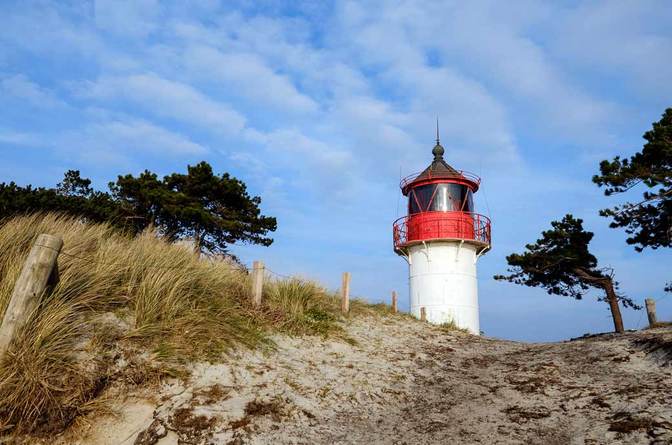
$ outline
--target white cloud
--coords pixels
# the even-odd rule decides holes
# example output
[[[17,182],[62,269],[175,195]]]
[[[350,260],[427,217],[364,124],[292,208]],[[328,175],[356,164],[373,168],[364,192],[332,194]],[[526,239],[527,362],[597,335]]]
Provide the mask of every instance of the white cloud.
[[[245,17],[238,13],[234,12],[212,17],[208,25],[194,21],[188,22],[182,21],[174,24],[174,33],[182,38],[188,46],[215,49],[224,53],[239,54],[252,54],[276,73],[281,73],[284,78],[299,82],[306,92],[302,93],[318,103],[336,92],[361,94],[369,89],[368,81],[355,63],[332,47],[326,48],[316,47],[310,43],[310,25],[296,18],[261,16]],[[336,29],[329,20],[320,23],[320,30]]]
[[[23,132],[19,132],[9,129],[4,129],[0,128],[0,143],[17,146],[34,146],[38,145],[42,142],[38,136],[31,134]]]
[[[616,106],[582,89],[547,50],[527,37],[529,27],[553,18],[550,6],[533,3],[516,5],[488,2],[430,2],[406,1],[393,6],[385,2],[363,6],[348,1],[340,10],[342,32],[338,41],[358,63],[386,74],[391,85],[400,73],[407,72],[406,83],[414,83],[420,91],[432,84],[434,102],[440,102],[457,114],[466,109],[475,111],[478,106],[472,99],[480,100],[486,113],[491,113],[493,103],[504,112],[504,107],[496,102],[507,102],[505,113],[524,114],[526,119],[536,120],[535,127],[562,132],[565,139],[579,139],[594,134],[596,125],[605,126],[618,111]],[[500,119],[494,119],[496,133],[509,126]],[[484,117],[468,112],[465,120],[474,123]],[[443,70],[431,78],[427,76],[434,68]],[[514,138],[497,136],[498,140],[507,139],[511,142]],[[490,105],[481,100],[488,95]],[[434,60],[428,60],[428,54],[433,54]],[[425,103],[429,110],[433,103]]]
[[[284,158],[291,163],[296,160],[295,156],[299,156],[303,161],[307,161],[315,164],[319,166],[323,169],[318,173],[322,174],[326,170],[341,171],[347,167],[348,163],[352,161],[352,155],[348,152],[344,150],[336,148],[320,140],[308,137],[299,130],[290,128],[277,130],[270,132],[263,137],[265,143],[269,150],[273,152],[274,156]]]
[[[70,10],[64,3],[57,4],[42,3],[24,8],[16,7],[5,7],[0,15],[0,40],[3,44],[36,52],[49,60],[65,54],[77,53],[81,55],[90,56],[104,53],[101,39],[85,20],[77,20],[86,16],[85,7],[81,6],[71,6]]]
[[[206,155],[210,151],[207,147],[191,140],[187,136],[166,129],[141,119],[129,117],[118,117],[107,120],[102,120],[86,123],[80,128],[69,130],[56,135],[41,135],[41,139],[48,140],[48,146],[60,153],[64,154],[65,158],[71,158],[75,157],[89,163],[94,163],[100,165],[131,165],[130,159],[140,159],[155,156],[165,160],[187,158]]]
[[[672,37],[669,33],[669,25],[672,21],[672,9],[666,1],[643,0],[638,2],[622,1],[600,1],[581,4],[574,8],[569,8],[557,15],[556,33],[551,41],[552,46],[565,60],[579,65],[585,70],[596,72],[604,76],[627,77],[624,87],[655,98],[668,99],[672,96],[672,64],[669,56],[672,52]],[[666,25],[661,28],[661,23]]]
[[[593,132],[596,125],[603,125],[618,111],[614,105],[586,91],[571,79],[571,73],[566,71],[547,50],[527,36],[528,21],[502,20],[501,13],[510,6],[503,4],[484,8],[482,4],[467,3],[451,18],[448,37],[439,41],[439,47],[448,54],[459,54],[461,61],[479,69],[480,76],[490,84],[503,88],[514,97],[519,98],[540,117],[539,121],[542,126],[556,130],[563,130],[570,134],[585,138],[586,134]],[[539,19],[540,12],[534,8],[521,11],[523,16],[528,15],[533,19]]]
[[[59,133],[36,132],[30,133],[7,129],[0,129],[0,143],[19,146],[36,147],[76,154],[101,163],[103,159],[124,159],[128,156],[150,154],[165,157],[180,157],[201,156],[211,152],[206,146],[193,141],[186,136],[143,120],[102,111],[92,116],[97,120],[86,123],[79,128]]]
[[[33,106],[40,108],[50,108],[54,107],[65,106],[65,103],[50,91],[33,82],[25,76],[21,74],[18,74],[0,79],[0,92],[16,97],[23,100]]]
[[[431,68],[423,66],[400,66],[394,68],[391,73],[398,81],[412,92],[412,111],[416,118],[415,125],[419,126],[426,122],[423,128],[432,127],[436,116],[440,118],[442,138],[446,146],[470,146],[478,148],[478,155],[491,164],[507,164],[520,162],[518,150],[514,134],[509,122],[508,110],[495,96],[480,83],[464,76],[450,68]],[[463,162],[473,159],[475,153],[450,153],[451,158]],[[429,131],[424,140],[430,141]]]
[[[256,103],[261,103],[290,112],[312,112],[317,110],[318,106],[314,100],[298,91],[290,79],[277,73],[255,54],[247,53],[226,53],[213,48],[200,46],[189,49],[184,55],[186,65],[196,77],[206,78],[226,86],[235,94],[239,94],[251,99]]]
[[[109,148],[113,150],[132,152],[136,150],[166,155],[201,155],[208,152],[207,148],[190,140],[184,136],[138,119],[132,119],[124,121],[112,121],[93,124],[84,129],[83,134],[84,141],[80,141],[80,146],[85,146],[89,144],[96,146]]]
[[[153,74],[143,74],[119,77],[102,77],[92,83],[88,83],[81,87],[79,92],[85,97],[97,99],[110,100],[122,98],[152,113],[157,116],[171,118],[204,128],[215,133],[237,134],[245,127],[245,117],[227,105],[209,98],[190,85],[165,79]]]
[[[159,14],[159,2],[156,0],[95,0],[94,12],[95,22],[99,28],[121,36],[132,38],[145,37],[158,28],[157,22]]]

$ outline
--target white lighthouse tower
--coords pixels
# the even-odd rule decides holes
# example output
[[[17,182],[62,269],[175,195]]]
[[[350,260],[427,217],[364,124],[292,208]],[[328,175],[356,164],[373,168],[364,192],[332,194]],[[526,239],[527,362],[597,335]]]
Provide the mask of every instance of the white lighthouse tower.
[[[419,319],[423,311],[428,322],[437,324],[453,322],[459,327],[468,329],[473,334],[480,334],[476,262],[491,247],[491,226],[489,218],[474,212],[473,197],[480,185],[480,178],[472,174],[454,169],[443,160],[444,149],[440,144],[437,130],[436,144],[432,151],[434,158],[432,162],[423,172],[411,175],[401,181],[400,187],[404,196],[408,197],[408,215],[395,221],[393,227],[394,250],[409,263],[410,312]]]

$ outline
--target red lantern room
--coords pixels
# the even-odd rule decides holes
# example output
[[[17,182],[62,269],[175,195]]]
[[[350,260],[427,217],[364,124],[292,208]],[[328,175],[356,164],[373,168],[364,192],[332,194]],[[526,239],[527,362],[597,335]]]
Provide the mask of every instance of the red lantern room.
[[[443,160],[444,150],[440,143],[437,130],[437,140],[432,152],[434,156],[432,163],[422,172],[410,175],[402,180],[400,185],[403,195],[408,197],[408,215],[395,221],[393,229],[394,245],[395,251],[402,255],[406,255],[406,248],[412,245],[429,241],[461,241],[477,245],[480,252],[489,249],[491,240],[491,226],[489,218],[474,212],[473,194],[477,192],[481,178],[468,172],[456,170]]]

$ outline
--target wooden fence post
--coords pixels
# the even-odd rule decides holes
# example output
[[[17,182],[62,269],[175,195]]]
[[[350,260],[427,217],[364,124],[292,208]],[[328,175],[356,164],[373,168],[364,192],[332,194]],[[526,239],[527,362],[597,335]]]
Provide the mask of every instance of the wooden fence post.
[[[350,280],[351,276],[349,272],[345,272],[342,274],[342,278],[341,297],[342,297],[341,308],[342,313],[347,314],[349,311],[349,300],[350,284]]]
[[[423,321],[427,321],[426,312],[426,311],[425,307],[421,307],[420,310],[420,320]]]
[[[262,301],[263,282],[264,278],[265,268],[263,261],[254,261],[251,279],[252,279],[252,298],[254,306],[260,306]]]
[[[397,313],[398,312],[397,301],[397,295],[396,291],[392,291],[392,311],[393,313]]]
[[[63,244],[61,237],[41,233],[37,238],[24,264],[19,277],[16,282],[0,328],[0,358],[4,356],[10,344],[18,332],[25,324],[38,306],[56,266],[57,259]]]
[[[652,298],[646,298],[645,300],[645,304],[649,323],[649,327],[653,327],[655,326],[657,322],[656,315],[656,311],[655,300]]]

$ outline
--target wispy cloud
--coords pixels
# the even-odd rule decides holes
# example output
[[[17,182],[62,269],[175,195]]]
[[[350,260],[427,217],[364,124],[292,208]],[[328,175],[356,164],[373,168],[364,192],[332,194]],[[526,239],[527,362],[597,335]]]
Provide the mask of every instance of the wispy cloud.
[[[160,6],[158,0],[94,0],[94,11],[95,23],[98,28],[105,31],[113,33],[119,36],[130,38],[141,38],[146,37],[152,32],[159,28],[158,22],[160,11]]]
[[[248,53],[224,53],[209,47],[197,47],[188,49],[184,55],[185,63],[194,74],[199,78],[213,81],[232,89],[234,93],[250,99],[256,103],[267,105],[293,113],[300,112],[311,112],[317,110],[318,106],[314,100],[298,91],[287,77],[279,74],[266,65],[263,59],[254,54]]]
[[[640,94],[644,94],[654,100],[669,100],[672,95],[672,85],[669,81],[672,76],[672,66],[667,55],[672,54],[672,36],[662,28],[672,22],[672,9],[668,4],[647,0],[638,2],[620,1],[598,2],[590,2],[562,10],[557,16],[555,27],[558,31],[550,41],[551,47],[566,60],[584,72],[606,76],[616,76],[624,79],[623,88]]]
[[[81,146],[97,147],[131,154],[135,151],[148,152],[160,155],[205,155],[209,150],[202,145],[194,142],[184,136],[157,126],[145,121],[137,119],[130,119],[125,121],[115,121],[96,123],[84,128],[81,132],[69,135],[69,139]]]
[[[33,82],[24,75],[18,74],[0,79],[0,95],[5,95],[12,96],[21,100],[25,103],[40,108],[49,108],[66,106],[65,102],[60,99],[52,92]]]
[[[38,136],[33,133],[26,133],[18,132],[13,130],[5,129],[0,128],[0,143],[9,145],[14,146],[34,146],[38,145],[41,141]]]
[[[226,104],[211,99],[190,85],[166,79],[151,73],[142,74],[119,77],[102,77],[93,82],[87,82],[79,87],[79,94],[84,97],[108,102],[122,100],[130,102],[135,106],[148,111],[156,116],[174,119],[205,128],[210,131],[218,133],[238,133],[245,127],[245,117],[241,114]]]
[[[166,160],[181,159],[192,159],[206,156],[211,152],[208,147],[192,140],[187,136],[161,127],[144,120],[99,110],[96,114],[99,118],[75,129],[63,131],[57,134],[27,135],[16,135],[21,138],[15,143],[39,148],[54,152],[64,159],[69,159],[73,162],[94,166],[97,170],[102,167],[116,171],[111,177],[117,176],[119,168],[127,168],[136,164],[133,160],[158,158]]]

